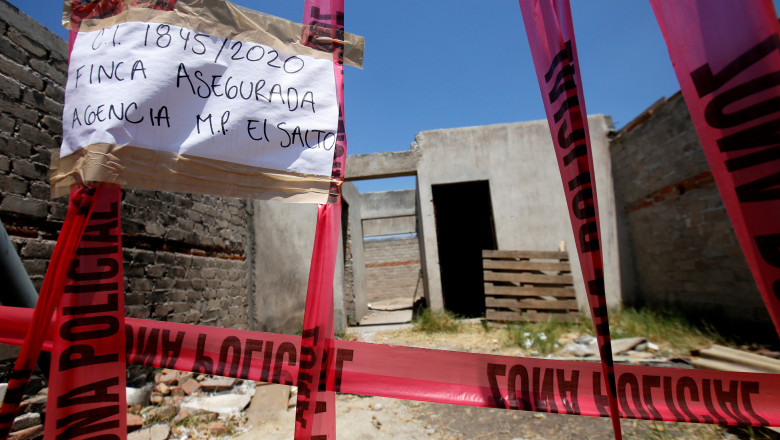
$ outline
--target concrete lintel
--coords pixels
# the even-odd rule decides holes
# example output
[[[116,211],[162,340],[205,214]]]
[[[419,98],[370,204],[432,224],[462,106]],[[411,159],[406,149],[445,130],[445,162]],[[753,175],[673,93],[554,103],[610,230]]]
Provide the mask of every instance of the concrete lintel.
[[[394,191],[370,192],[361,194],[361,217],[363,220],[381,218],[416,215],[416,195],[415,190],[396,190]]]
[[[420,155],[418,150],[410,150],[399,152],[392,152],[372,153],[348,156],[347,160],[345,181],[357,180],[383,178],[406,176],[412,176],[416,175]]]
[[[373,219],[363,219],[363,231],[364,237],[414,233],[416,232],[416,216],[407,216]]]

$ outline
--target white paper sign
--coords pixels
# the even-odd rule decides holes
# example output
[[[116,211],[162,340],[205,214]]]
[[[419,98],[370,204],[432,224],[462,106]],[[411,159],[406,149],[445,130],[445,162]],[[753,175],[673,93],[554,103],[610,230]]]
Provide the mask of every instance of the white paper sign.
[[[267,46],[250,42],[227,40],[168,24],[128,22],[98,31],[79,33],[71,55],[63,116],[64,136],[61,157],[88,145],[99,143],[126,145],[299,173],[327,176],[331,175],[338,120],[338,110],[332,61],[293,54],[286,54]]]

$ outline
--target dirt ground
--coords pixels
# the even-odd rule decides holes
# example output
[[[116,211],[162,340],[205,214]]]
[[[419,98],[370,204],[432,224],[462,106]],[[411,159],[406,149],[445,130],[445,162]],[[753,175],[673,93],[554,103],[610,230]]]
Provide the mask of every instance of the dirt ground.
[[[582,439],[604,440],[614,439],[610,419],[493,409],[399,400],[377,397],[346,395],[337,395],[337,436],[338,440],[390,439],[431,440],[480,439],[517,440]],[[528,356],[530,351],[507,344],[505,331],[485,331],[480,325],[465,326],[457,333],[424,334],[406,329],[386,331],[353,328],[348,331],[346,338],[370,342],[519,356]],[[741,438],[716,426],[645,421],[623,420],[621,425],[625,439],[689,439],[700,440]],[[267,420],[255,421],[248,431],[235,438],[244,440],[293,438],[294,426],[294,407],[279,413]],[[576,335],[569,335],[564,339],[573,339]]]
[[[571,439],[582,440],[613,440],[611,422],[607,419],[493,409],[406,401],[376,397],[337,395],[337,439],[342,440],[403,439],[416,440],[464,440],[468,439],[527,440]],[[624,439],[739,439],[715,426],[623,420],[622,425]],[[294,408],[278,414],[276,418],[260,422],[236,438],[242,440],[279,439],[292,439],[294,431]]]

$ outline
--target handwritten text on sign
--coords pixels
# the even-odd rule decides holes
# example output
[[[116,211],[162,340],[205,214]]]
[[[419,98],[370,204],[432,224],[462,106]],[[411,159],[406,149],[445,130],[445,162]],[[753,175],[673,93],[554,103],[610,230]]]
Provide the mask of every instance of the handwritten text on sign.
[[[62,157],[85,146],[98,143],[126,145],[299,173],[330,176],[336,137],[338,111],[332,60],[279,52],[271,47],[251,42],[223,39],[170,24],[127,22],[103,30],[79,33],[71,56],[63,117],[65,132],[61,153]]]

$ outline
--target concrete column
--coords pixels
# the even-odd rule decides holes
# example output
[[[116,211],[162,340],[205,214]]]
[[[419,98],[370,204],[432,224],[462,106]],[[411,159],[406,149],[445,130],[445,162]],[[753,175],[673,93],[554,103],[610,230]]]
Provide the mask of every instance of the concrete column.
[[[423,152],[418,170],[417,184],[418,204],[418,236],[420,243],[421,264],[423,272],[423,281],[425,297],[428,307],[434,310],[440,310],[444,307],[438,255],[437,239],[431,182]],[[417,142],[421,149],[424,148],[424,133],[420,133],[416,136]]]
[[[351,312],[355,314],[350,318],[355,322],[359,322],[368,312],[367,288],[362,225],[361,216],[361,210],[362,198],[356,187],[351,182],[347,182],[342,185],[342,196],[349,206],[348,217],[341,220],[348,222],[350,234],[348,239],[351,252],[352,264],[352,306],[345,304],[345,308],[348,316],[351,306],[355,309]]]
[[[253,218],[255,242],[254,265],[254,325],[257,331],[279,332],[291,334],[301,329],[302,325],[316,225],[317,205],[254,200],[254,214]],[[344,329],[345,319],[342,284],[343,272],[343,258],[337,261],[336,277],[334,279],[334,307],[341,307],[334,313],[335,329]]]

